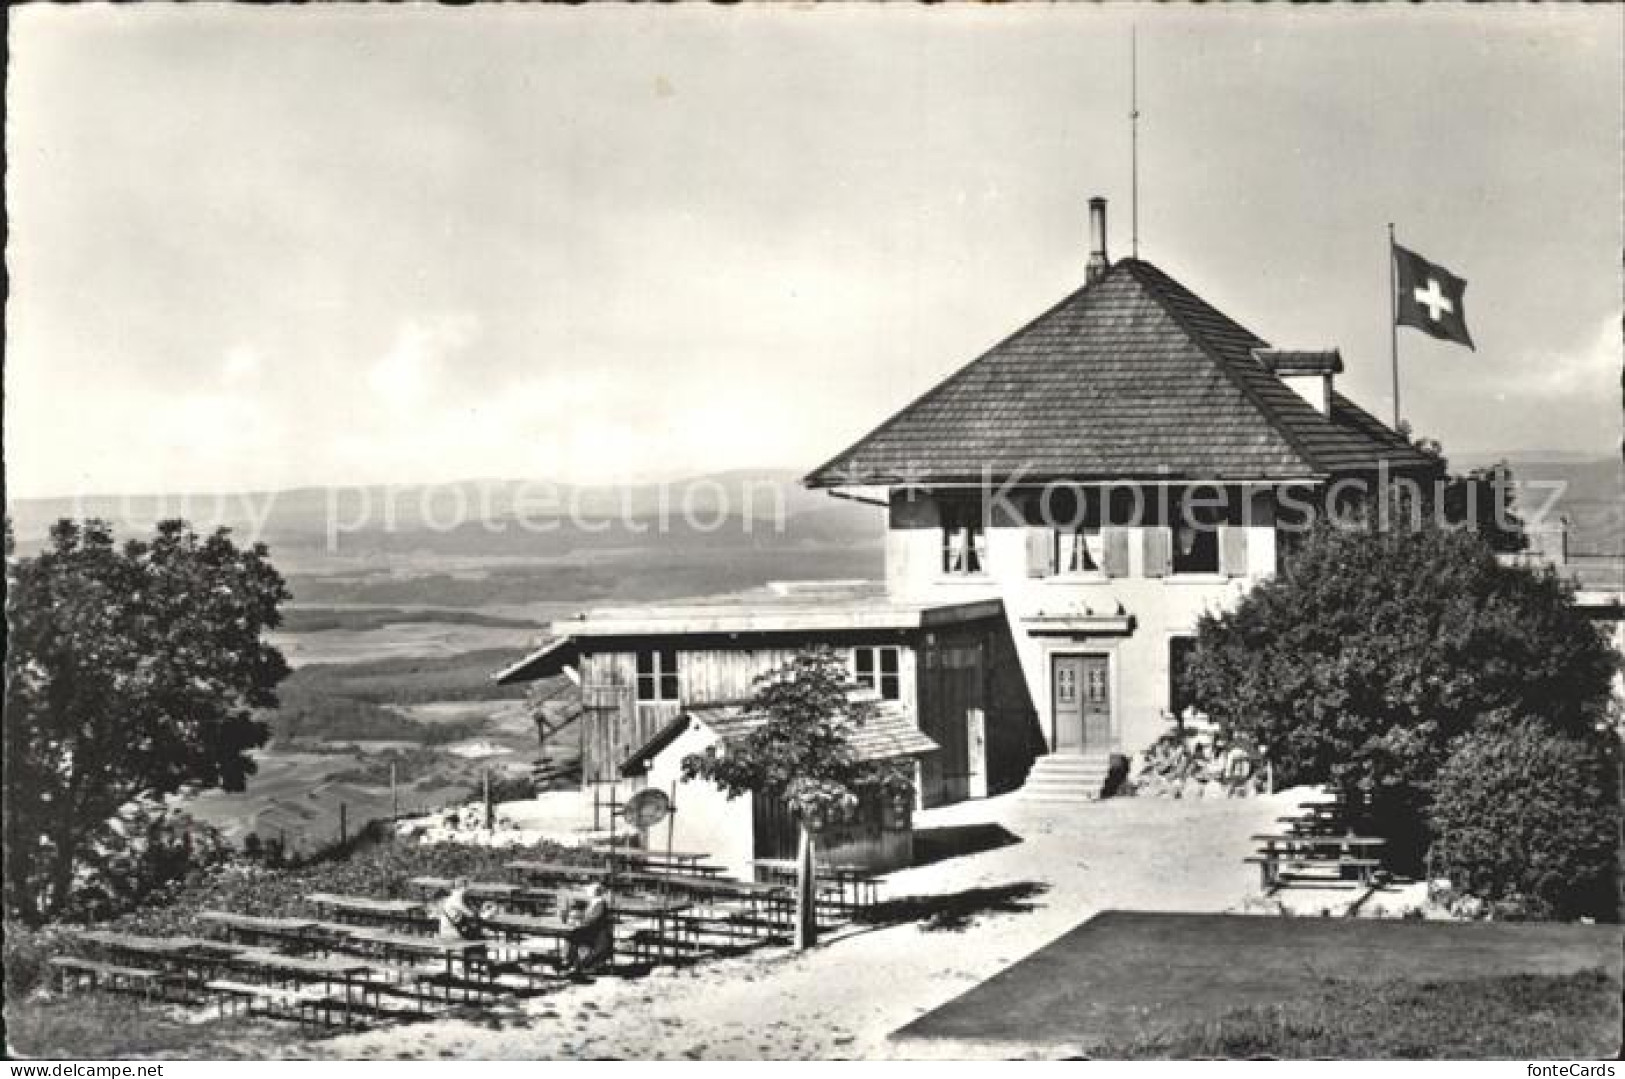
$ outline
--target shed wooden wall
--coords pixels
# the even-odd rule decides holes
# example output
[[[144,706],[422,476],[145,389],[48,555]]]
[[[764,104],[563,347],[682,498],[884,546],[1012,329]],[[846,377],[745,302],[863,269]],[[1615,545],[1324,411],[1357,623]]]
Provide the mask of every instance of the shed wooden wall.
[[[913,850],[912,820],[900,828],[885,828],[884,811],[878,799],[865,798],[860,805],[856,821],[828,829],[819,836],[814,856],[820,865],[854,867],[877,872],[907,867],[912,864]],[[798,854],[799,828],[789,809],[781,804],[754,795],[751,800],[755,857],[766,859],[795,859]]]
[[[825,642],[797,641],[749,648],[717,647],[676,647],[680,702],[640,703],[636,701],[637,652],[672,646],[657,640],[617,642],[610,649],[583,654],[580,666],[584,715],[581,725],[582,776],[585,783],[615,781],[621,762],[678,715],[685,706],[744,701],[753,694],[757,676],[790,662],[799,650],[811,643],[826,643],[840,653],[856,644],[898,645],[901,703],[912,709],[916,702],[915,656],[911,645],[894,633],[875,638],[851,636]]]
[[[1007,622],[1003,619],[990,619],[931,631],[921,645],[918,666],[919,725],[942,749],[921,759],[921,804],[930,807],[964,799],[983,787],[988,795],[1019,788],[1037,755],[1047,752],[1038,719]],[[982,742],[977,747],[972,736],[973,722],[969,712],[974,709],[981,711]],[[972,783],[978,775],[984,782]]]

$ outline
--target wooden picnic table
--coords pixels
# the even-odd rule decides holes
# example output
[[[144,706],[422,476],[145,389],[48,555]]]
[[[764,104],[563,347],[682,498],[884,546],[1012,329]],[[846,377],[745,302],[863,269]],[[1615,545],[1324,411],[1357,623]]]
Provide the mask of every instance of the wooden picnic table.
[[[598,866],[585,866],[527,860],[521,860],[506,863],[504,868],[512,872],[531,878],[538,878],[556,880],[574,880],[597,881],[606,879],[610,874],[610,868]]]
[[[616,862],[639,866],[655,871],[684,873],[692,875],[717,876],[723,872],[723,867],[706,863],[704,859],[710,855],[702,852],[626,850],[610,850],[607,855]]]
[[[360,992],[360,1004],[377,1008],[381,1005],[381,986],[365,977],[375,970],[371,963],[335,956],[314,957],[289,955],[269,949],[247,948],[239,951],[228,963],[231,968],[276,981],[293,981],[300,984],[320,983],[323,997],[301,1001],[301,1006],[308,1005],[314,1010],[331,1010],[330,991],[335,982],[343,987],[343,1012],[347,1027],[352,1022],[356,1006],[356,990]],[[220,991],[232,995],[244,995],[253,988],[220,981],[212,984]]]
[[[1258,834],[1250,837],[1252,841],[1263,844],[1268,848],[1279,846],[1284,849],[1302,848],[1331,849],[1345,847],[1357,849],[1377,849],[1387,844],[1385,838],[1351,835]]]
[[[781,885],[694,875],[629,871],[618,875],[619,880],[657,888],[668,887],[676,891],[705,895],[724,895],[737,898],[764,897],[782,894],[787,890]]]
[[[268,938],[302,947],[312,944],[319,924],[316,920],[308,919],[278,918],[244,915],[225,911],[205,910],[197,915],[198,920],[221,926],[231,934],[253,940]]]
[[[534,888],[519,884],[487,881],[469,882],[466,892],[467,896],[475,901],[495,903],[522,912],[536,912],[550,909],[556,904],[557,896],[556,890]],[[437,893],[449,891],[452,881],[446,878],[430,877],[412,878],[409,883],[426,891]]]
[[[102,930],[84,930],[74,934],[78,939],[110,949],[149,955],[175,955],[200,953],[221,954],[230,954],[240,949],[208,939],[190,936],[155,937]]]
[[[472,898],[481,899],[505,899],[524,890],[522,885],[503,882],[471,881],[466,884],[466,894]],[[440,877],[416,877],[409,880],[410,884],[425,891],[438,893],[450,891],[455,883],[452,879]]]
[[[562,959],[574,926],[560,917],[503,913],[480,918],[480,925],[499,934],[507,941],[519,941],[523,951],[532,950],[524,938],[544,938],[555,961]]]
[[[421,931],[431,928],[432,916],[427,904],[421,901],[397,899],[380,899],[363,896],[350,896],[327,893],[314,893],[306,896],[306,900],[330,917],[365,925],[394,929],[414,926]]]
[[[475,976],[476,963],[486,957],[487,942],[482,940],[439,936],[417,936],[378,929],[362,928],[345,932],[338,947],[368,954],[376,953],[393,966],[401,966],[403,957],[440,959],[444,961],[448,995],[459,965],[466,981],[490,983],[490,977],[479,978]]]
[[[166,970],[179,976],[183,992],[190,994],[195,974],[201,983],[209,969],[241,951],[240,947],[191,936],[154,937],[101,930],[84,930],[75,934],[76,938],[115,955],[138,956],[150,961],[157,961]]]
[[[822,880],[834,883],[837,889],[838,907],[846,911],[854,911],[877,901],[879,885],[875,872],[862,867],[843,864],[818,864],[817,876]],[[799,872],[798,862],[790,859],[755,859],[753,863],[759,875],[765,875],[769,880],[793,887]],[[848,901],[848,889],[852,895]]]
[[[421,900],[378,899],[372,897],[339,895],[330,893],[313,893],[306,896],[307,901],[318,906],[338,910],[392,916],[420,915],[425,911],[425,905]]]
[[[1381,863],[1375,855],[1388,842],[1380,837],[1326,834],[1300,834],[1287,835],[1269,834],[1252,835],[1251,840],[1260,845],[1259,854],[1245,860],[1259,864],[1263,889],[1267,891],[1278,884],[1281,865],[1288,862],[1333,865],[1341,870],[1354,869],[1362,881],[1369,881],[1372,871]]]

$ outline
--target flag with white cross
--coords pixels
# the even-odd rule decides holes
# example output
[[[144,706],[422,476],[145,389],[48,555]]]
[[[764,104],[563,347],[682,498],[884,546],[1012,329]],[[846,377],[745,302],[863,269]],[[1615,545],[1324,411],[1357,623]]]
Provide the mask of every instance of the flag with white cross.
[[[1436,338],[1452,341],[1474,348],[1466,323],[1464,304],[1465,280],[1395,243],[1393,249],[1396,271],[1395,317],[1397,325],[1414,327]]]

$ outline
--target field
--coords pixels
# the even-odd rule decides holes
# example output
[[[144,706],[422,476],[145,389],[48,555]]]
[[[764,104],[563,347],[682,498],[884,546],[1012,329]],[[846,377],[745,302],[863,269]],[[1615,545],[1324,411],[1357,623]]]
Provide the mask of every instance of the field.
[[[351,833],[370,818],[462,800],[477,791],[487,770],[498,776],[527,774],[538,753],[534,722],[524,708],[524,687],[497,687],[491,675],[523,655],[549,622],[595,605],[684,598],[747,589],[781,578],[876,577],[880,572],[879,514],[805,492],[790,492],[783,529],[735,515],[710,532],[677,520],[669,530],[657,528],[662,494],[643,489],[583,491],[580,501],[591,514],[610,518],[625,505],[631,516],[602,533],[570,525],[535,532],[514,526],[517,507],[497,489],[490,516],[441,530],[408,511],[388,527],[368,525],[334,535],[326,531],[334,498],[343,521],[360,520],[353,502],[384,497],[379,492],[283,492],[271,498],[262,533],[294,596],[271,639],[295,670],[279,690],[280,707],[260,717],[271,727],[272,741],[255,755],[260,769],[241,793],[206,792],[191,803],[194,813],[238,841],[251,832],[310,850],[339,836],[341,806]],[[762,478],[742,474],[715,480],[716,508],[742,505],[741,490]],[[160,517],[165,506],[85,506],[141,528],[140,510]],[[406,511],[451,497],[453,487],[411,490],[397,499]],[[569,734],[549,742],[548,762],[568,768],[574,761]],[[23,507],[23,547],[54,508]]]

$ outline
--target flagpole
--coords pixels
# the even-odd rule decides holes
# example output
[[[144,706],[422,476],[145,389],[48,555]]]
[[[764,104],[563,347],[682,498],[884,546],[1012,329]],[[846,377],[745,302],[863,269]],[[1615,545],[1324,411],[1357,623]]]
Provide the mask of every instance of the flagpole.
[[[1389,253],[1390,285],[1390,316],[1391,362],[1394,428],[1398,432],[1401,422],[1401,409],[1399,379],[1399,367],[1397,343],[1397,282],[1395,264],[1395,245],[1394,226],[1391,221],[1388,226],[1390,248]]]

